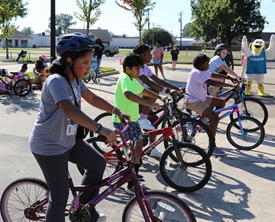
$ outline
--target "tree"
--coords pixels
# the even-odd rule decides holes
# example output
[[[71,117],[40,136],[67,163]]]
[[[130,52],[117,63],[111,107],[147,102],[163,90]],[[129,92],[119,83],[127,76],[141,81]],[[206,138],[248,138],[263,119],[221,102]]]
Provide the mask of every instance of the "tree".
[[[73,20],[73,16],[68,14],[64,14],[62,13],[58,15],[56,15],[56,26],[55,24],[56,30],[56,36],[59,36],[65,33],[67,28],[68,28],[72,25],[74,25],[77,23],[72,21]],[[49,18],[49,24],[48,26],[51,30],[51,18]]]
[[[188,23],[186,23],[182,31],[182,36],[192,36],[191,28],[191,24],[193,23],[190,22]]]
[[[230,47],[234,38],[238,38],[241,39],[243,35],[247,35],[248,39],[253,38],[259,38],[262,31],[266,22],[265,17],[261,16],[259,8],[260,8],[260,2],[253,0],[247,0],[242,1],[238,0],[191,0],[192,15],[193,21],[190,28],[192,33],[198,40],[201,36],[206,43],[211,40],[216,39],[216,43],[225,42]]]
[[[141,39],[143,43],[150,45],[153,47],[155,43],[157,40],[161,40],[162,46],[170,46],[174,44],[175,42],[174,37],[166,30],[158,27],[154,27],[154,28],[149,30],[145,30],[142,34],[142,38]]]
[[[17,28],[13,23],[12,25],[12,20],[15,19],[16,21],[17,17],[19,17],[24,18],[27,14],[27,8],[25,8],[27,4],[28,3],[23,3],[23,0],[0,0],[0,40],[1,42],[4,38],[5,40],[6,54],[6,59],[9,59],[8,46],[8,37],[14,34],[14,32]]]
[[[151,0],[142,0],[144,1],[138,0],[122,0],[123,2],[123,4],[120,3],[116,0],[116,4],[122,8],[128,11],[131,11],[135,19],[136,19],[135,22],[133,22],[134,25],[137,29],[139,33],[139,40],[141,43],[141,34],[144,27],[148,22],[148,19],[144,18],[148,12],[149,11],[153,9],[156,3],[155,2],[151,2]]]
[[[25,27],[20,31],[23,33],[27,35],[33,35],[34,33],[34,32],[31,27]]]
[[[82,12],[82,14],[75,12],[74,13],[75,17],[79,19],[81,21],[86,22],[86,35],[89,36],[89,27],[97,22],[101,14],[100,8],[99,10],[100,5],[104,4],[106,0],[89,0],[89,4],[86,0],[82,0],[82,2],[79,1],[81,0],[76,0],[76,3],[79,8]],[[93,11],[95,15],[91,16],[91,14]]]

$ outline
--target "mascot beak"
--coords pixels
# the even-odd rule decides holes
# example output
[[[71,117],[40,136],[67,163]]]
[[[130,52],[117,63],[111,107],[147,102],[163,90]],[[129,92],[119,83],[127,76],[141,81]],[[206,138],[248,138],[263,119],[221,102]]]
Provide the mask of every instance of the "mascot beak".
[[[264,48],[264,44],[263,40],[256,39],[253,43],[252,46],[252,50],[254,55],[259,55],[263,49]]]

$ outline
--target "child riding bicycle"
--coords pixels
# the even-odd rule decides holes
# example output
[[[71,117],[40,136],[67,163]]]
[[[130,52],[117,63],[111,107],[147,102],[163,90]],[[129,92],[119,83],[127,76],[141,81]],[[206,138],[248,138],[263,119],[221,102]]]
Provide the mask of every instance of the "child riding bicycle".
[[[115,108],[112,105],[89,90],[82,80],[89,73],[93,50],[99,46],[86,36],[80,33],[72,33],[59,38],[57,44],[57,53],[61,58],[53,63],[50,68],[50,74],[44,83],[41,98],[40,112],[39,112],[30,137],[30,148],[42,171],[46,180],[49,190],[49,202],[46,217],[46,222],[65,222],[65,209],[67,202],[69,192],[68,177],[68,161],[81,166],[85,171],[82,181],[82,185],[92,185],[101,181],[105,169],[106,163],[105,158],[86,142],[81,138],[77,138],[77,133],[81,126],[100,134],[106,137],[111,146],[116,142],[116,136],[115,132],[99,124],[82,112],[80,103],[82,98],[89,104],[97,108],[110,112]],[[97,189],[91,192],[84,192],[80,194],[80,203],[85,204],[92,198],[98,195],[99,190]],[[90,221],[95,222],[99,219],[104,219],[104,215],[99,214],[94,208],[90,212]],[[122,119],[124,115],[119,110],[115,113]]]
[[[211,73],[208,71],[210,58],[204,54],[199,54],[194,58],[193,63],[194,67],[190,73],[187,81],[186,90],[186,100],[187,108],[194,111],[204,117],[209,119],[210,121],[209,127],[215,139],[218,124],[219,120],[218,113],[213,112],[214,107],[217,109],[225,107],[225,101],[221,99],[207,95],[207,85],[211,85],[217,87],[230,87],[239,88],[239,84],[229,84],[211,79],[211,77],[217,78],[222,80],[226,79],[235,80],[228,75],[226,76],[224,75]],[[225,153],[222,149],[218,148],[215,143],[213,155],[220,156],[225,155]]]
[[[131,160],[134,164],[135,171],[139,178],[143,178],[138,173],[140,166],[140,159],[142,151],[143,143],[142,134],[141,129],[138,122],[139,110],[139,104],[158,110],[161,106],[157,103],[151,102],[140,97],[139,94],[157,99],[162,99],[162,97],[147,89],[142,86],[137,80],[140,70],[143,65],[143,61],[136,53],[132,53],[125,58],[123,62],[123,73],[121,73],[118,79],[115,91],[115,108],[112,112],[112,120],[115,128],[119,130],[123,130],[123,125],[118,117],[115,115],[119,109],[130,116],[131,136],[127,132],[125,136],[127,140],[130,138],[134,140],[136,144],[134,151],[131,157]],[[134,194],[134,184],[130,181],[125,191],[130,194]]]

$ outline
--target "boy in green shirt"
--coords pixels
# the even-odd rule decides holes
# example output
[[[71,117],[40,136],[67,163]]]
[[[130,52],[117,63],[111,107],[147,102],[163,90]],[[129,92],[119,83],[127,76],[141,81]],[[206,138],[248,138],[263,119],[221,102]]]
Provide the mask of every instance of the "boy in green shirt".
[[[128,132],[124,134],[127,141],[130,138],[135,140],[137,142],[131,159],[135,166],[135,171],[139,178],[142,178],[142,176],[137,174],[140,166],[140,159],[142,151],[143,143],[142,134],[141,129],[138,122],[139,112],[139,104],[147,106],[153,109],[158,110],[161,106],[157,103],[153,103],[149,101],[144,99],[138,95],[146,96],[162,100],[160,96],[153,92],[145,88],[138,82],[136,78],[138,77],[140,69],[143,65],[143,61],[136,53],[131,53],[124,59],[123,64],[123,73],[121,73],[118,79],[115,91],[115,107],[121,110],[126,114],[130,116],[131,135],[128,135]],[[117,116],[113,114],[112,119],[115,128],[119,130],[123,130],[123,125],[120,120]],[[130,181],[126,189],[126,193],[134,194],[134,184]]]

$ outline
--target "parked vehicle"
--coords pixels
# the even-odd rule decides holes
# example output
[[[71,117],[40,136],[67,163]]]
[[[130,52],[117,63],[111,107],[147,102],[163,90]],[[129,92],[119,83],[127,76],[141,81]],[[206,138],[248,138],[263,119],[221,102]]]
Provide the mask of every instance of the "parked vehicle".
[[[105,54],[107,58],[108,57],[113,57],[114,55],[119,53],[119,48],[117,47],[109,46],[105,44],[104,43],[105,50],[104,48],[103,54]]]

